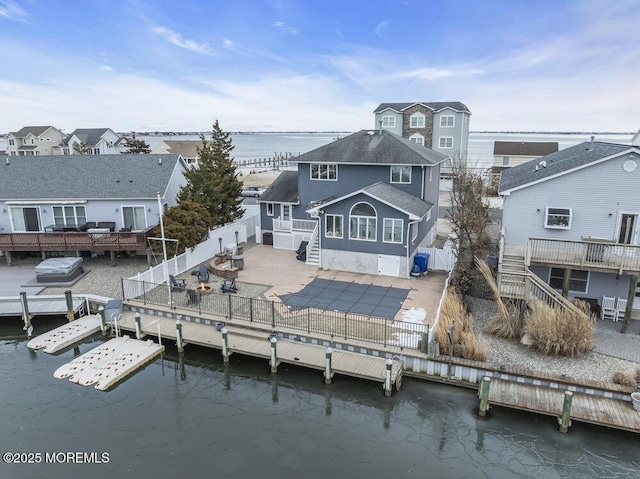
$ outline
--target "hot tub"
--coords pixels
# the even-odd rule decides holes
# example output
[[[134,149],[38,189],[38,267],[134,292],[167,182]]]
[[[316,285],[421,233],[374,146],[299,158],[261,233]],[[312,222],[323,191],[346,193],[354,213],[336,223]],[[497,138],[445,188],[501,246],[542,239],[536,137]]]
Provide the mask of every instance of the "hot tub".
[[[63,257],[61,258],[51,258],[41,262],[35,267],[36,275],[37,282],[67,282],[72,280],[84,272],[83,269],[83,258]]]

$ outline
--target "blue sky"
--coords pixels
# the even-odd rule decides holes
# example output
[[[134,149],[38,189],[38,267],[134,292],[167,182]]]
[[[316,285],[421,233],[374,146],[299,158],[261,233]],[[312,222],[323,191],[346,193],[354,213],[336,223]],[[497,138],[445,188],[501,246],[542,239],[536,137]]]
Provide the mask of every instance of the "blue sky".
[[[30,125],[52,124],[68,132],[81,127],[111,127],[118,131],[141,130],[207,130],[216,118],[227,131],[357,130],[374,126],[372,110],[381,102],[462,101],[472,110],[471,130],[636,131],[640,126],[640,38],[640,1],[541,0],[470,1],[409,0],[328,1],[320,0],[0,0],[0,133]]]

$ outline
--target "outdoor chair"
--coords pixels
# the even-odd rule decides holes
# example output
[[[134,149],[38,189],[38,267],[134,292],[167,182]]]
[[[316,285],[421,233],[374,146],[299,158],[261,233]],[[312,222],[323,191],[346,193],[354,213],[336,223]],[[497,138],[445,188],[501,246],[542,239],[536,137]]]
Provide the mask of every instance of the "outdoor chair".
[[[614,321],[617,321],[624,320],[627,304],[627,299],[618,297],[616,301],[615,312],[615,317]]]
[[[209,281],[209,273],[210,275],[208,268],[206,264],[202,264],[199,269],[198,271],[197,278],[199,282],[204,283],[208,283]]]
[[[173,275],[169,275],[170,284],[172,293],[173,292],[180,292],[185,290],[186,288],[186,281],[185,279],[175,280],[177,279]]]
[[[615,297],[611,297],[603,296],[601,311],[601,320],[609,319],[617,322],[616,314],[615,301]]]
[[[227,280],[224,280],[221,286],[221,292],[224,293],[237,293],[237,288],[235,278],[229,281]]]
[[[187,305],[197,305],[200,301],[200,293],[193,289],[186,289],[187,299]]]

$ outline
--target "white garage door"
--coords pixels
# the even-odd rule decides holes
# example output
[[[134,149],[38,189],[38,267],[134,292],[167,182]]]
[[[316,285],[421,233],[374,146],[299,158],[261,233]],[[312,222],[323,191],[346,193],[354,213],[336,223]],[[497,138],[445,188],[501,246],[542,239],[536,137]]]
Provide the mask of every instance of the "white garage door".
[[[400,258],[396,256],[382,255],[378,255],[378,275],[385,275],[397,277],[399,276],[400,268]]]

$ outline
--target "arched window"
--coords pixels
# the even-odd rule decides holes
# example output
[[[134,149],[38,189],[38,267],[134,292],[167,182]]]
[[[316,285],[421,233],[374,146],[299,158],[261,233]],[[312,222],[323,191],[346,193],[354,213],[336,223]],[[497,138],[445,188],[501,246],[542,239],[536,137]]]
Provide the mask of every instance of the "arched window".
[[[425,126],[425,115],[422,113],[417,112],[417,113],[412,114],[410,117],[410,127],[413,128],[424,128]]]
[[[375,210],[369,203],[358,203],[351,208],[350,215],[350,231],[349,235],[350,239],[376,241],[377,215]]]

